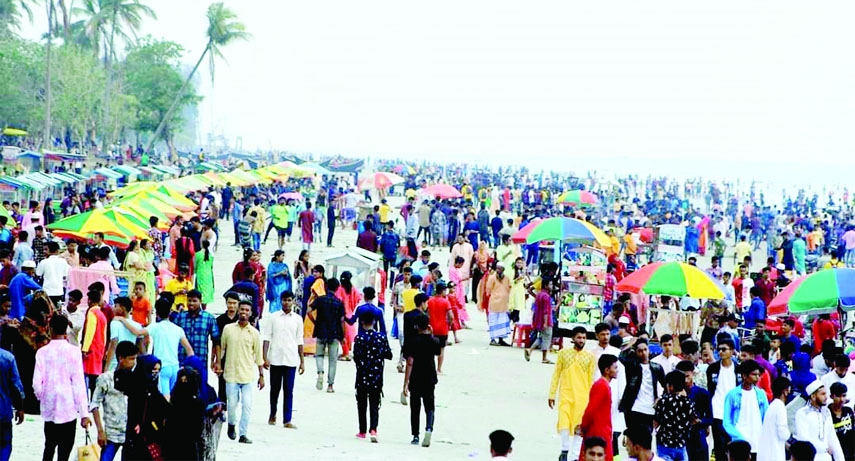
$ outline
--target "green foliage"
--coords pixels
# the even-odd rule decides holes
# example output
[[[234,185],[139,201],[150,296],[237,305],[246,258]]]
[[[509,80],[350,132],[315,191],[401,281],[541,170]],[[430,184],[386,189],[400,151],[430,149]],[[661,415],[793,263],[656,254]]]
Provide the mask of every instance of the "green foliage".
[[[156,41],[148,37],[141,40],[138,45],[130,48],[122,67],[124,78],[124,88],[127,94],[134,96],[137,101],[135,130],[141,132],[153,132],[167,113],[171,104],[179,94],[184,79],[179,70],[179,63],[184,51],[182,47],[176,43],[167,41]],[[187,88],[180,97],[179,106],[194,105],[201,100],[193,88]],[[175,111],[165,123],[170,128],[179,127],[184,123],[180,111]],[[173,129],[165,129],[161,135],[162,139],[167,140],[172,134]]]

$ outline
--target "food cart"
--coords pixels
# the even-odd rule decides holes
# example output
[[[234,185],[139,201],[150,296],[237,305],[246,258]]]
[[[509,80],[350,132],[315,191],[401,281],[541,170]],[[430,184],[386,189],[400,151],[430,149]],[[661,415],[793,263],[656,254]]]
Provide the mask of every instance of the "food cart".
[[[653,262],[669,262],[674,261],[685,262],[686,258],[685,246],[686,230],[684,226],[671,224],[658,225],[654,230],[653,255]]]
[[[565,246],[560,263],[561,269],[561,282],[558,306],[558,336],[569,336],[569,331],[578,326],[583,326],[590,332],[594,332],[594,327],[603,320],[603,285],[605,277],[607,262],[607,257],[601,249],[585,246],[573,248]]]

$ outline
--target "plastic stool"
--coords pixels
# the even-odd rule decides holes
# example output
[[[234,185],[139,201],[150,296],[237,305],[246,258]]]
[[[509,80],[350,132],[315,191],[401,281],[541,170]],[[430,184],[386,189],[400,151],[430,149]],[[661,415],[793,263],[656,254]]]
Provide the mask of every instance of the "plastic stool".
[[[552,345],[551,346],[556,346],[557,344],[559,351],[563,349],[563,337],[554,337],[552,341]]]
[[[512,344],[518,347],[524,347],[526,348],[530,346],[530,337],[532,330],[532,325],[515,324],[512,335]]]

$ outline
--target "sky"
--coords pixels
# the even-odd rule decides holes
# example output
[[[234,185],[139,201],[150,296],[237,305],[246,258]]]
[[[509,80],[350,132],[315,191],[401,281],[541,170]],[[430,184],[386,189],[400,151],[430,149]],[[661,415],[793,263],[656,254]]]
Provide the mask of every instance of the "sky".
[[[214,84],[203,67],[199,132],[221,134],[233,141],[240,136],[243,148],[360,156],[389,156],[518,165],[564,170],[597,168],[623,172],[663,170],[663,174],[714,174],[804,179],[806,171],[842,178],[855,164],[855,106],[855,30],[848,19],[855,17],[855,2],[735,1],[709,2],[662,1],[652,2],[481,1],[435,1],[428,4],[394,1],[301,1],[226,0],[254,37],[223,49],[226,60],[217,62]],[[187,49],[187,64],[195,62],[204,45],[206,0],[145,0],[159,16],[145,23],[143,34],[176,41]]]

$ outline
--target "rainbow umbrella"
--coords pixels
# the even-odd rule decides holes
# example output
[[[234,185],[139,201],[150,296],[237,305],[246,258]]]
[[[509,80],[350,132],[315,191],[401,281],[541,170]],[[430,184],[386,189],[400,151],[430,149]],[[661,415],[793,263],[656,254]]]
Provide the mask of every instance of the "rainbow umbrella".
[[[615,286],[615,291],[635,293],[643,292],[649,295],[665,295],[681,297],[686,296],[702,299],[723,299],[725,295],[721,285],[706,273],[698,268],[682,262],[656,262],[647,265],[627,276]]]
[[[158,183],[151,181],[141,181],[139,182],[134,182],[116,190],[109,193],[108,195],[111,197],[124,197],[143,191],[148,190],[152,188],[157,187]]]
[[[536,219],[530,222],[523,227],[511,236],[512,242],[519,244],[525,244],[528,236],[541,221],[540,217]]]
[[[855,269],[849,268],[838,268],[819,271],[795,280],[776,296],[771,302],[767,309],[767,315],[779,315],[789,313],[800,315],[805,314],[818,314],[834,312],[839,306],[845,310],[855,310]]]
[[[546,240],[581,243],[596,243],[603,247],[611,247],[611,241],[607,235],[600,229],[588,222],[573,218],[565,217],[552,217],[532,224],[534,225],[525,240],[528,244]]]
[[[559,203],[576,207],[593,207],[599,203],[599,198],[594,194],[590,192],[582,190],[573,190],[562,193],[557,200]]]

